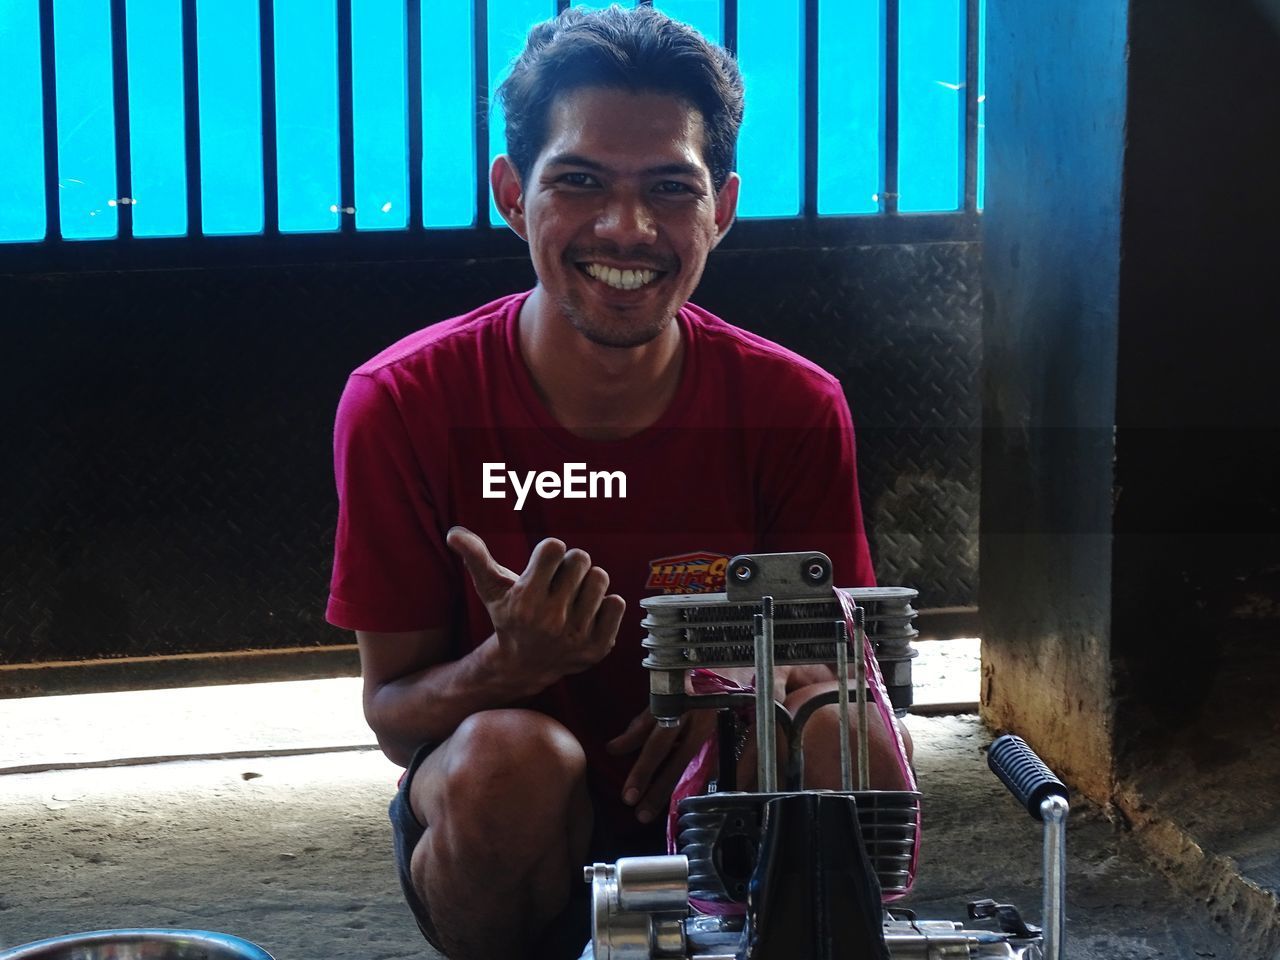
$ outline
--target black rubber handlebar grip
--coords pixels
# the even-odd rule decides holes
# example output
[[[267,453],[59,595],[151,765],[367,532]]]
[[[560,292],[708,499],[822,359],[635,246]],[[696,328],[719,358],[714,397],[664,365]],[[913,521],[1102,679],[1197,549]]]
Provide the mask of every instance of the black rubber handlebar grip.
[[[989,748],[987,757],[989,766],[1034,819],[1041,820],[1040,806],[1045,798],[1057,794],[1065,800],[1068,796],[1067,788],[1040,759],[1032,749],[1017,735],[1007,734],[996,739]]]

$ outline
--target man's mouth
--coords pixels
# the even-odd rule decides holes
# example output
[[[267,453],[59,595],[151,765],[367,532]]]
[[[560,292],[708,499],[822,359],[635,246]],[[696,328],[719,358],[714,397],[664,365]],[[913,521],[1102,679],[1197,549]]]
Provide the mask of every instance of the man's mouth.
[[[621,269],[594,262],[579,263],[579,268],[590,277],[614,289],[630,291],[639,289],[653,282],[664,275],[663,271],[644,268]]]

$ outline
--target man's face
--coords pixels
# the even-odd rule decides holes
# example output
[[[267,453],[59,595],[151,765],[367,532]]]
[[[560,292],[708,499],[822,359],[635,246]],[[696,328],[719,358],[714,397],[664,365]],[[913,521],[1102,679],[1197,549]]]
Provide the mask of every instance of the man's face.
[[[495,162],[492,179],[498,203],[513,229],[529,242],[535,272],[548,298],[579,333],[594,343],[615,347],[639,346],[658,336],[693,293],[709,255],[731,224],[737,197],[736,174],[715,194],[704,154],[705,129],[701,113],[676,96],[590,87],[577,89],[557,98],[550,109],[548,139],[523,186],[504,157]]]

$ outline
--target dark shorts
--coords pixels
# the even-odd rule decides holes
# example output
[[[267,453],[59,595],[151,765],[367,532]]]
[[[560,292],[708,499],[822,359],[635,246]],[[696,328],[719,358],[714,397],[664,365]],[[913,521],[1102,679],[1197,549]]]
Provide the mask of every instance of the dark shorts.
[[[421,764],[438,744],[427,743],[416,751],[389,806],[398,875],[405,897],[423,935],[432,946],[443,952],[428,906],[419,896],[412,883],[410,865],[413,851],[426,830],[413,814],[408,794],[411,781]],[[589,902],[590,888],[580,881],[571,885],[571,902],[547,929],[532,955],[539,960],[577,960],[591,935]],[[583,863],[610,862],[625,856],[665,854],[664,818],[623,836],[597,816],[593,830],[587,860]],[[592,789],[592,801],[599,808],[596,791]]]

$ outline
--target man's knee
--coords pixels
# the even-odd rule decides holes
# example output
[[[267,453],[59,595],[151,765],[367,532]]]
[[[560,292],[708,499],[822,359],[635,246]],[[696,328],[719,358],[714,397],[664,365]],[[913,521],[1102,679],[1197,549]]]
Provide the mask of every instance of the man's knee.
[[[437,764],[424,764],[413,787],[415,810],[429,826],[448,821],[451,827],[464,830],[469,824],[482,831],[495,828],[495,821],[519,811],[523,822],[563,817],[585,782],[586,757],[580,744],[561,724],[546,715],[526,710],[506,709],[480,712],[466,719],[441,747]]]
[[[411,858],[411,878],[422,900],[445,911],[443,929],[458,932],[449,926],[450,904],[456,896],[471,896],[478,884],[495,889],[494,870],[536,891],[537,910],[549,916],[560,909],[569,892],[570,864],[582,862],[593,820],[585,782],[585,756],[579,742],[558,722],[532,711],[510,709],[481,712],[467,719],[421,767],[410,787],[414,810],[427,830]]]
[[[462,723],[451,738],[449,779],[454,786],[466,786],[470,779],[489,777],[544,780],[550,783],[562,783],[582,776],[585,771],[585,754],[577,739],[559,722],[539,712],[517,709],[488,710],[474,714]]]

